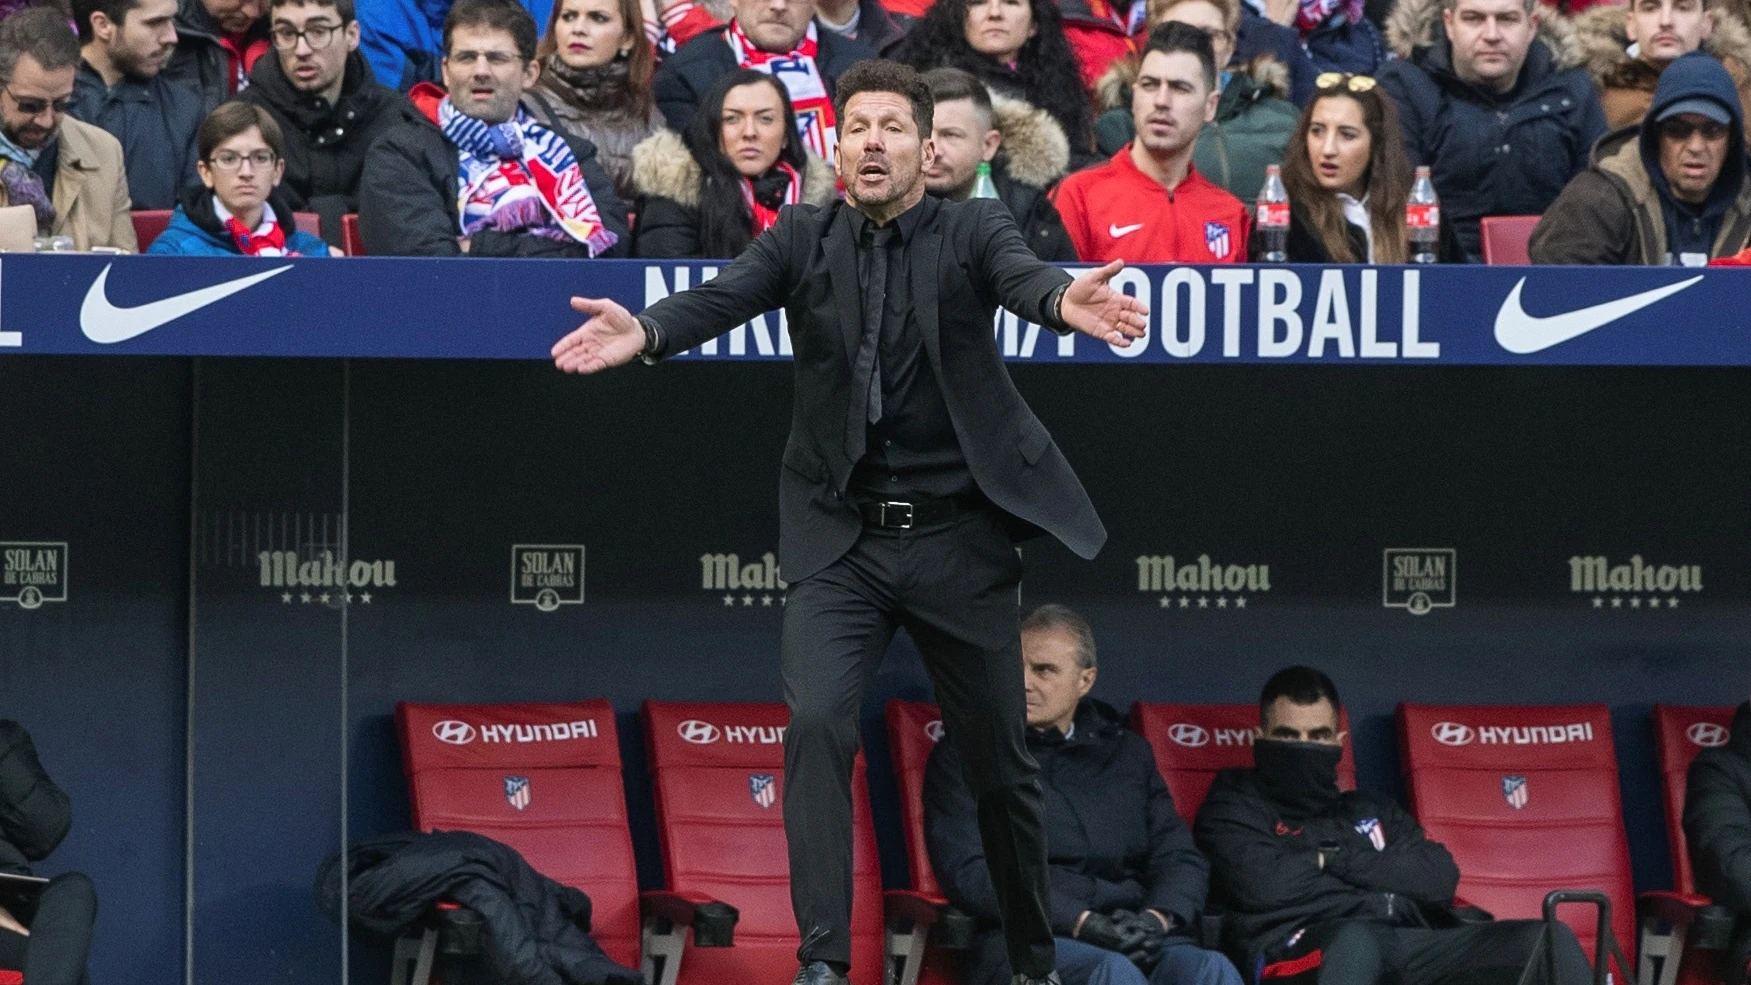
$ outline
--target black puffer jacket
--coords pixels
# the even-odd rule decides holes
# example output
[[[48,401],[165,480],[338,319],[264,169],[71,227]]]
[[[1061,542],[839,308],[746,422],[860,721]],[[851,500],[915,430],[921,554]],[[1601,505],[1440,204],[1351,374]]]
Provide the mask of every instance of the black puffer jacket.
[[[1155,908],[1188,925],[1203,908],[1209,884],[1209,866],[1194,846],[1190,831],[1179,817],[1147,743],[1123,727],[1117,713],[1105,703],[1085,698],[1078,709],[1071,737],[1028,730],[1027,747],[1040,765],[1050,882],[1050,918],[1055,934],[1069,937],[1084,910],[1108,913],[1121,909]],[[932,865],[950,901],[993,928],[1000,917],[978,830],[975,804],[961,776],[961,764],[952,742],[940,742],[930,758],[924,785],[925,826]]]
[[[589,936],[591,905],[587,895],[538,874],[513,848],[471,832],[408,832],[354,844],[346,856],[349,913],[352,929],[389,940],[405,933],[439,900],[452,900],[480,914],[484,920],[483,957],[489,979],[502,985],[643,985],[641,975],[610,960]],[[340,854],[325,859],[315,881],[318,904],[331,920],[340,921]]]
[[[1552,9],[1542,9],[1538,40],[1533,42],[1516,87],[1506,94],[1489,93],[1458,78],[1452,62],[1451,46],[1440,23],[1441,0],[1399,0],[1388,21],[1388,40],[1400,59],[1383,64],[1377,73],[1382,87],[1396,100],[1411,164],[1430,166],[1443,211],[1472,263],[1481,261],[1479,219],[1484,216],[1542,214],[1570,180],[1588,166],[1592,146],[1607,128],[1594,84],[1584,69],[1572,26]]]
[[[1751,702],[1740,706],[1733,721],[1728,745],[1699,752],[1688,770],[1684,828],[1699,891],[1744,917],[1751,917]]]
[[[318,94],[300,91],[287,79],[277,53],[269,53],[258,60],[251,74],[251,85],[238,94],[237,99],[267,108],[284,133],[286,171],[281,187],[295,209],[321,214],[323,230],[330,243],[338,246],[341,215],[358,211],[358,195],[367,151],[374,140],[397,121],[397,109],[408,106],[404,95],[377,82],[363,56],[356,51],[348,56],[339,99],[332,104]]]
[[[50,779],[40,762],[28,732],[15,721],[0,720],[0,872],[28,874],[30,862],[40,861],[53,851],[67,835],[72,825],[69,796]]]
[[[222,30],[217,20],[207,12],[202,0],[180,0],[175,25],[178,37],[177,44],[161,75],[168,81],[191,89],[200,95],[204,117],[232,95],[229,55],[220,41]],[[244,42],[248,45],[267,39],[269,23],[265,16],[256,21],[245,35]],[[274,57],[270,51],[265,57]]]
[[[1326,919],[1357,918],[1410,926],[1426,924],[1428,909],[1450,908],[1460,875],[1450,854],[1441,844],[1429,841],[1413,818],[1392,800],[1353,791],[1340,795],[1329,809],[1314,816],[1299,816],[1267,797],[1251,769],[1220,772],[1195,820],[1196,843],[1210,859],[1214,899],[1227,908],[1223,943],[1236,955],[1256,956],[1307,924]],[[1367,833],[1369,820],[1380,830],[1384,847],[1377,849]],[[1318,861],[1322,849],[1327,856],[1323,868]]]

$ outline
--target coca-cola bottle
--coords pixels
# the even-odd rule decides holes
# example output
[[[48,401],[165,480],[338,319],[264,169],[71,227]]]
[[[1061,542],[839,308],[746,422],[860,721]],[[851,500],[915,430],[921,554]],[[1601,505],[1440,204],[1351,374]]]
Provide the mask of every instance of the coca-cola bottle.
[[[1406,209],[1407,238],[1413,264],[1431,264],[1437,262],[1440,219],[1439,201],[1432,183],[1430,167],[1425,166],[1416,167],[1415,179]]]
[[[1282,263],[1287,261],[1286,244],[1290,223],[1290,205],[1278,165],[1268,165],[1266,173],[1266,178],[1258,196],[1255,217],[1263,261],[1269,263]]]

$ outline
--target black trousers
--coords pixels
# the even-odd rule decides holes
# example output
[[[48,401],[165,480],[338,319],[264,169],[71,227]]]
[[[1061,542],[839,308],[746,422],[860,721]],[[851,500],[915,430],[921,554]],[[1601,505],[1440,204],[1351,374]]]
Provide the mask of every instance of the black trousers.
[[[1025,699],[1019,635],[1018,589],[1022,566],[997,510],[970,511],[933,528],[905,531],[868,528],[844,557],[789,589],[784,619],[781,664],[790,724],[785,737],[784,807],[794,909],[801,937],[798,959],[850,963],[852,892],[852,779],[863,696],[896,630],[903,627],[918,646],[933,682],[948,740],[956,743],[977,808],[979,829],[1002,914],[1012,965],[1020,973],[1043,977],[1054,968],[1054,948],[1047,910],[1047,866],[1037,765],[1025,747]]]
[[[1517,985],[1530,962],[1537,956],[1540,965],[1529,980],[1534,985],[1591,985],[1592,975],[1589,962],[1572,931],[1564,924],[1530,920],[1506,920],[1439,929],[1404,928],[1360,920],[1335,920],[1312,925],[1290,946],[1272,949],[1264,973],[1272,985],[1436,985],[1440,983],[1475,985]]]
[[[28,937],[0,929],[0,969],[21,970],[28,985],[83,985],[88,982],[86,968],[97,904],[93,883],[82,873],[69,873],[54,878],[41,892],[32,912],[9,911],[32,931]]]

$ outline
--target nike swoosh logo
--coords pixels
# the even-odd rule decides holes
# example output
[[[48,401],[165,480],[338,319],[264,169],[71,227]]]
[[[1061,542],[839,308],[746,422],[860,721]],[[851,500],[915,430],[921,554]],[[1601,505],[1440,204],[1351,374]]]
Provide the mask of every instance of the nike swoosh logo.
[[[141,305],[123,308],[110,303],[105,288],[112,264],[106,266],[91,285],[84,299],[80,315],[82,333],[93,342],[106,345],[127,341],[208,306],[290,269],[289,264],[267,271]]]
[[[1521,294],[1527,278],[1522,277],[1502,304],[1495,323],[1495,338],[1504,349],[1513,354],[1532,354],[1584,335],[1697,284],[1704,278],[1698,275],[1689,279],[1627,297],[1556,315],[1537,317],[1526,314],[1521,303]]]
[[[1109,233],[1112,238],[1119,238],[1142,228],[1143,223],[1137,223],[1131,225],[1121,226],[1114,224],[1109,225]]]

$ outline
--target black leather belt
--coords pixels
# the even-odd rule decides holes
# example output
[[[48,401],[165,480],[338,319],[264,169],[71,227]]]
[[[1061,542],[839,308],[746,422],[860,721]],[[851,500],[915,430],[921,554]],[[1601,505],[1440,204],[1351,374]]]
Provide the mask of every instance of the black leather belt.
[[[886,529],[910,529],[942,523],[968,510],[974,503],[974,497],[946,497],[919,502],[889,501],[859,501],[856,506],[866,525]]]

